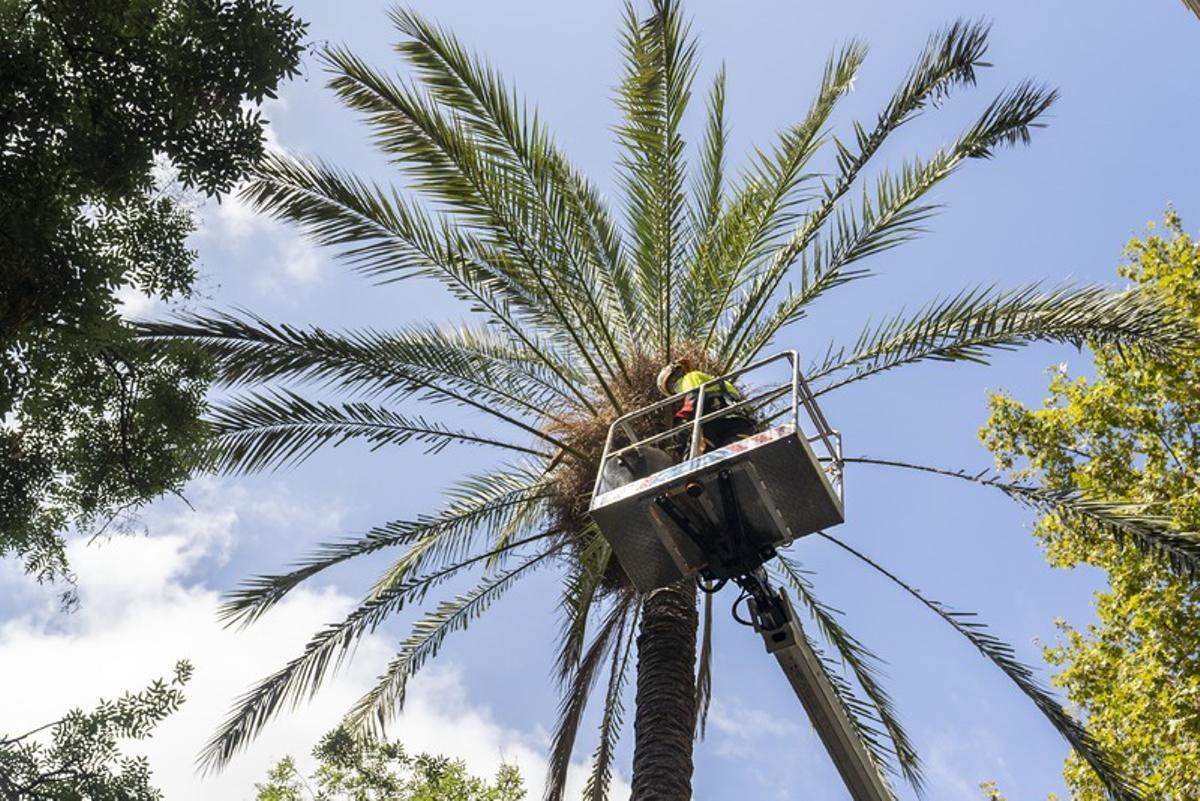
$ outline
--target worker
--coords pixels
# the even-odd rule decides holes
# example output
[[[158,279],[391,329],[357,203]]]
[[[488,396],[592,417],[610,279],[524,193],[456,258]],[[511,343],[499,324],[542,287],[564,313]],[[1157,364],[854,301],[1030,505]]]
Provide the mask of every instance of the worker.
[[[734,385],[727,381],[709,384],[715,377],[696,369],[688,359],[680,359],[665,366],[659,373],[657,379],[658,389],[667,397],[687,392],[673,416],[678,422],[694,419],[699,388],[705,385],[705,407],[702,414],[709,414],[737,403],[742,398]],[[719,448],[755,433],[756,426],[752,419],[740,411],[733,411],[702,422],[704,441],[709,446]]]

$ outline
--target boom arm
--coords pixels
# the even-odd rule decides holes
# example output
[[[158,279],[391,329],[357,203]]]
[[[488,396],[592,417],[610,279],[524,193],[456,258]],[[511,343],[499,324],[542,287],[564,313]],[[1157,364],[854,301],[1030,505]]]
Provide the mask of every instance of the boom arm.
[[[775,656],[847,787],[854,801],[894,801],[894,796],[880,775],[874,763],[840,705],[815,653],[801,627],[788,597],[782,589],[775,591],[759,580],[757,588],[751,589],[750,609],[756,631],[762,636],[767,652]]]

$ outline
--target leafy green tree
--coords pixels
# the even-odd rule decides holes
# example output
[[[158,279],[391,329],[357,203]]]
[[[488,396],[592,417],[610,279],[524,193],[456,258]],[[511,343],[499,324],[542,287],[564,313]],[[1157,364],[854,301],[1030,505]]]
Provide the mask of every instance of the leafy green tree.
[[[119,752],[120,739],[147,739],[159,722],[178,709],[184,699],[182,688],[190,678],[192,670],[190,663],[182,661],[176,665],[174,677],[168,682],[157,680],[141,693],[128,693],[116,701],[102,702],[94,711],[73,710],[59,720],[18,736],[0,736],[0,799],[7,801],[156,801],[163,796],[151,784],[151,773],[144,757],[126,757]],[[49,744],[40,741],[39,734],[47,729],[51,731]]]
[[[1035,532],[1052,564],[1065,569],[1085,563],[1105,570],[1109,588],[1095,596],[1096,622],[1081,630],[1060,619],[1061,642],[1045,650],[1048,661],[1061,669],[1054,681],[1087,718],[1091,731],[1126,773],[1144,782],[1148,797],[1173,801],[1200,797],[1200,584],[1194,576],[1178,575],[1158,560],[1147,559],[1134,542],[1109,539],[1091,528],[1068,525],[1054,514],[1041,519]],[[1049,397],[1035,410],[1002,393],[991,398],[991,417],[981,434],[1002,467],[1020,478],[1033,478],[1050,491],[1075,494],[1087,501],[1127,504],[1131,515],[1168,518],[1176,531],[1200,531],[1200,367],[1194,355],[1182,354],[1175,358],[1144,358],[1111,346],[1096,349],[1093,378],[1071,377],[1064,364],[1053,371]],[[1177,215],[1167,214],[1165,235],[1154,234],[1130,243],[1121,275],[1160,297],[1180,315],[1200,325],[1200,244],[1185,233]],[[1102,801],[1105,790],[1074,754],[1066,762],[1064,774],[1073,798],[1083,801]]]
[[[61,532],[69,526],[101,531],[144,502],[181,487],[205,434],[199,419],[208,371],[202,356],[182,344],[154,348],[137,342],[119,315],[119,291],[129,290],[166,300],[187,298],[196,280],[195,256],[184,241],[195,225],[186,194],[228,192],[263,155],[262,119],[253,108],[273,94],[280,80],[296,74],[304,26],[273,0],[0,0],[0,353],[0,556],[14,552],[40,580],[69,575]]]
[[[503,765],[492,782],[468,774],[464,761],[426,754],[410,756],[400,743],[357,739],[340,727],[327,734],[312,753],[320,764],[307,781],[299,772],[292,757],[285,757],[271,769],[266,783],[256,785],[256,801],[520,801],[526,797],[522,778],[515,766]]]
[[[869,275],[863,260],[912,239],[936,209],[928,192],[967,163],[1028,141],[1056,94],[1028,81],[1000,94],[950,143],[868,181],[862,172],[891,133],[974,82],[988,49],[986,25],[957,22],[932,37],[877,118],[838,139],[831,134],[832,113],[853,82],[867,50],[855,41],[834,51],[800,120],[754,154],[740,175],[728,176],[724,72],[711,85],[698,169],[688,173],[681,125],[697,71],[696,46],[677,1],[656,0],[644,16],[628,5],[621,37],[625,67],[618,94],[624,223],[560,150],[538,117],[486,63],[468,53],[451,34],[404,10],[393,13],[412,82],[393,80],[341,46],[325,51],[331,86],[349,107],[363,114],[384,154],[405,172],[427,208],[405,193],[315,160],[270,156],[245,193],[260,210],[300,225],[316,243],[335,248],[360,272],[385,284],[417,276],[441,282],[477,315],[470,324],[342,331],[279,325],[252,316],[192,315],[142,328],[150,342],[196,342],[214,360],[218,385],[243,389],[212,410],[222,470],[237,472],[297,463],[324,446],[361,438],[375,447],[418,442],[435,452],[451,446],[486,446],[513,460],[462,479],[440,512],[380,525],[357,539],[329,543],[285,574],[255,577],[230,597],[223,616],[232,623],[252,624],[302,581],[361,555],[393,550],[395,558],[347,619],[317,632],[300,654],[242,696],[203,754],[209,767],[223,765],[280,710],[310,695],[359,638],[450,579],[482,572],[475,588],[442,601],[417,623],[375,686],[347,714],[348,730],[376,736],[404,699],[407,682],[458,632],[535,569],[556,569],[562,577],[560,646],[556,669],[564,694],[551,754],[548,798],[560,798],[585,706],[598,683],[604,709],[587,797],[601,800],[608,791],[631,666],[635,668],[633,798],[690,798],[694,738],[711,696],[711,624],[700,627],[696,588],[690,580],[643,596],[634,591],[586,512],[608,425],[618,416],[659,398],[654,376],[665,362],[682,354],[711,374],[748,363],[803,321],[812,304]],[[899,367],[932,361],[986,361],[990,353],[1035,341],[1112,344],[1136,353],[1167,354],[1197,340],[1152,294],[1091,286],[968,290],[868,326],[856,342],[806,350],[827,355],[808,371],[821,394]],[[771,568],[794,589],[850,678],[830,673],[848,715],[879,765],[920,786],[921,765],[866,648],[819,599],[810,577],[784,558]],[[969,619],[901,585],[1005,672],[1093,767],[1116,798],[1137,797],[1100,748],[1008,647]],[[1200,565],[1200,548],[1168,537],[1161,526],[1033,487],[976,475],[932,470],[992,487],[1039,508],[1059,510],[1109,536],[1131,537],[1190,571]],[[419,416],[421,402],[463,407],[490,427],[471,431]]]

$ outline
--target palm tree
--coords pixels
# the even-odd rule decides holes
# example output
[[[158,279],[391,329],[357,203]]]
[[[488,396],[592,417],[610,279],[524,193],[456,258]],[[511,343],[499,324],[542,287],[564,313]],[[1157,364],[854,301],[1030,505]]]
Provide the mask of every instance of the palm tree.
[[[324,51],[332,87],[347,106],[364,114],[380,150],[406,173],[425,207],[406,193],[316,161],[274,155],[244,192],[260,210],[299,225],[316,243],[336,249],[353,268],[383,284],[419,275],[440,282],[475,313],[474,323],[349,331],[279,325],[248,315],[195,315],[143,326],[150,339],[188,338],[212,355],[218,384],[240,390],[213,408],[217,471],[237,472],[294,465],[324,446],[362,438],[374,447],[419,442],[430,452],[463,445],[503,451],[510,461],[460,480],[440,512],[381,525],[361,537],[324,544],[288,572],[252,578],[230,596],[221,614],[232,624],[251,624],[300,583],[334,565],[382,550],[398,554],[347,619],[318,630],[301,654],[241,696],[201,757],[210,768],[222,766],[281,709],[310,695],[360,638],[452,578],[481,573],[474,589],[439,602],[413,629],[373,688],[346,714],[347,727],[375,736],[404,701],[406,682],[458,631],[534,570],[556,570],[563,580],[557,669],[563,699],[551,754],[548,798],[559,799],[585,705],[599,683],[604,708],[586,797],[602,800],[609,786],[631,668],[635,668],[633,798],[690,798],[693,743],[710,698],[712,610],[688,581],[642,596],[633,590],[586,511],[606,429],[615,417],[657,398],[653,377],[661,363],[685,353],[712,374],[748,363],[799,322],[818,299],[868,275],[862,260],[908,241],[937,210],[926,195],[964,164],[1028,141],[1056,93],[1028,81],[998,95],[951,143],[867,181],[863,169],[892,132],[975,80],[987,47],[987,25],[960,21],[933,35],[872,125],[854,124],[847,139],[830,135],[830,116],[853,83],[867,50],[854,41],[831,54],[805,116],[756,153],[740,176],[727,175],[724,71],[711,84],[697,170],[688,173],[680,130],[697,72],[696,46],[677,0],[655,0],[646,15],[627,5],[621,42],[626,64],[618,92],[622,223],[595,187],[568,161],[535,114],[494,71],[446,32],[408,11],[392,12],[413,82],[387,77],[341,46]],[[870,326],[849,346],[831,345],[809,372],[820,393],[927,360],[985,362],[990,353],[1037,341],[1116,344],[1134,351],[1162,353],[1193,344],[1193,334],[1146,294],[1088,286],[1025,287],[1014,290],[971,289]],[[880,768],[921,786],[920,761],[877,674],[873,655],[816,596],[795,562],[784,556],[771,569],[792,587],[852,679],[830,672],[841,701]],[[1126,507],[1090,503],[982,475],[938,471],[987,485],[1104,535],[1130,538],[1189,572],[1198,565],[1196,541]],[[1010,676],[1121,799],[1137,796],[1087,734],[1007,647],[970,620],[904,586]],[[474,432],[398,409],[423,403],[463,406],[488,425]]]

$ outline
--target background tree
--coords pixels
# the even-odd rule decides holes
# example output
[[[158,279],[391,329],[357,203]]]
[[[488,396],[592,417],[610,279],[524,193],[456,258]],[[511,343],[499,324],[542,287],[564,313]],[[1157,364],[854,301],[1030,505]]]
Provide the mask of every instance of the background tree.
[[[1129,543],[1108,539],[1049,515],[1034,530],[1051,564],[1064,569],[1086,564],[1105,570],[1109,588],[1094,598],[1098,621],[1082,630],[1060,619],[1061,641],[1045,650],[1048,661],[1062,669],[1054,679],[1088,720],[1090,729],[1128,774],[1145,782],[1148,797],[1172,801],[1200,797],[1200,584],[1192,577],[1176,575]],[[991,417],[981,434],[1002,467],[1020,478],[1035,478],[1049,491],[1075,493],[1089,501],[1122,501],[1138,514],[1166,516],[1180,531],[1200,530],[1200,368],[1195,355],[1150,359],[1102,346],[1094,352],[1094,378],[1071,377],[1064,364],[1054,369],[1048,398],[1035,410],[1002,393],[991,398]],[[1129,262],[1119,272],[1144,290],[1158,295],[1181,315],[1200,324],[1200,244],[1185,234],[1178,215],[1167,213],[1164,235],[1151,235],[1128,245]],[[1070,756],[1063,772],[1074,799],[1103,801],[1104,789],[1076,756]]]
[[[61,719],[19,736],[0,736],[0,799],[10,801],[156,801],[163,796],[151,784],[151,775],[145,757],[124,757],[119,750],[120,739],[146,739],[159,722],[176,710],[184,702],[182,688],[190,678],[192,668],[188,662],[179,662],[170,682],[156,681],[139,694],[128,694],[113,702],[102,702],[94,711],[73,710]],[[40,733],[50,729],[49,744],[41,742]]]
[[[124,513],[182,485],[204,432],[198,420],[207,379],[204,359],[183,344],[150,348],[134,341],[120,317],[118,293],[124,289],[166,300],[188,297],[196,281],[195,254],[185,245],[194,217],[180,193],[193,190],[212,195],[230,190],[263,155],[263,121],[254,107],[273,94],[280,80],[296,74],[304,25],[272,0],[181,0],[154,4],[137,0],[0,0],[0,371],[0,556],[14,552],[40,580],[68,574],[60,531],[70,525],[100,530]]]
[[[966,163],[1028,141],[1056,94],[1028,81],[998,95],[948,144],[867,179],[865,170],[891,133],[974,81],[987,53],[987,26],[961,21],[932,36],[875,120],[834,137],[830,119],[866,56],[855,41],[834,51],[801,118],[728,177],[723,71],[712,83],[697,170],[689,173],[681,127],[697,70],[696,47],[678,3],[660,0],[643,15],[628,5],[621,37],[625,68],[618,94],[623,226],[591,183],[572,166],[535,114],[489,66],[469,54],[451,35],[407,11],[394,13],[410,80],[392,79],[341,46],[324,53],[334,91],[366,119],[384,155],[404,170],[417,197],[314,160],[270,156],[245,193],[259,209],[300,225],[315,242],[335,248],[357,269],[385,284],[418,275],[442,282],[476,314],[470,324],[342,331],[274,324],[249,315],[192,315],[142,328],[150,342],[194,341],[214,360],[218,385],[242,388],[212,410],[222,471],[256,470],[298,463],[324,445],[362,438],[375,447],[420,442],[433,452],[454,445],[488,446],[513,460],[463,479],[440,512],[381,525],[358,538],[327,543],[289,572],[253,578],[230,598],[223,615],[232,623],[252,623],[304,580],[354,557],[391,550],[395,559],[346,619],[318,630],[301,654],[241,696],[203,755],[210,767],[223,765],[280,710],[309,696],[363,635],[449,580],[481,573],[476,586],[441,602],[416,624],[376,684],[347,715],[346,726],[355,734],[376,735],[404,701],[407,682],[458,632],[533,570],[555,567],[562,577],[560,650],[556,669],[564,694],[552,750],[548,798],[560,798],[584,709],[597,684],[604,706],[587,796],[599,800],[608,792],[631,667],[635,667],[633,798],[690,798],[694,734],[711,697],[711,625],[698,626],[696,591],[690,580],[643,596],[635,593],[586,512],[607,428],[617,416],[659,398],[653,377],[664,362],[684,353],[710,374],[747,363],[803,321],[811,304],[868,275],[862,260],[909,240],[936,210],[927,193]],[[916,313],[881,317],[853,343],[804,348],[825,355],[807,371],[821,393],[891,370],[928,361],[986,361],[990,353],[1035,341],[1118,343],[1132,352],[1167,353],[1196,342],[1196,333],[1147,292],[1037,285],[1010,290],[972,289],[934,301]],[[867,649],[818,598],[810,576],[785,558],[771,567],[796,593],[846,671],[829,670],[841,700],[876,762],[919,787],[921,766]],[[1116,798],[1138,797],[1094,741],[1007,647],[969,619],[902,586],[997,664],[1085,758]],[[1110,536],[1133,538],[1183,572],[1200,568],[1197,544],[1170,536],[1164,524],[996,478],[934,470],[988,485],[1040,508],[1057,510]],[[464,429],[437,419],[450,404],[466,409],[486,428]],[[845,549],[882,570],[846,542]]]
[[[319,766],[307,780],[299,773],[292,758],[285,757],[270,770],[266,783],[256,785],[256,801],[438,801],[521,801],[526,795],[522,778],[514,766],[503,764],[492,782],[468,774],[464,761],[422,753],[416,756],[409,755],[400,743],[357,739],[340,727],[327,734],[313,751]]]

